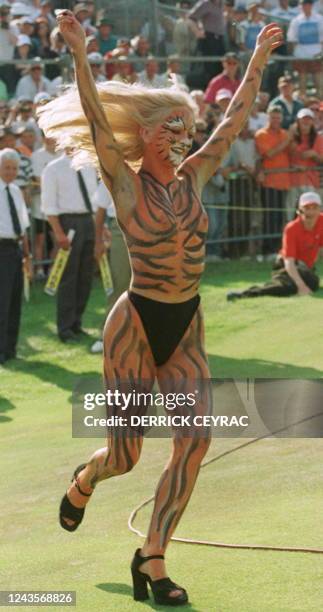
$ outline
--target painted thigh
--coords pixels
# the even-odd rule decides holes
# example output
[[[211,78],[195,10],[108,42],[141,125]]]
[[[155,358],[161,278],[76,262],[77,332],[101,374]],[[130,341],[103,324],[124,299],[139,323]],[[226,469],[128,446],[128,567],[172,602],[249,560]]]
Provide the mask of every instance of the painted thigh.
[[[157,369],[157,377],[160,388],[163,393],[171,391],[172,387],[177,389],[182,388],[193,393],[196,388],[202,393],[193,410],[196,414],[208,414],[210,409],[210,396],[209,398],[210,384],[209,382],[211,377],[204,345],[204,328],[202,311],[200,305],[183,337],[168,361]]]
[[[158,484],[155,496],[155,503],[148,534],[147,541],[153,550],[164,551],[183,513],[192,493],[200,468],[201,462],[207,451],[210,441],[210,428],[189,428],[185,431],[179,428],[174,431],[172,453]],[[167,363],[157,369],[157,376],[161,392],[165,394],[170,392],[193,393],[198,390],[195,406],[187,406],[175,411],[185,416],[207,415],[211,413],[211,395],[210,374],[204,347],[204,339],[202,315],[199,307],[181,341]]]
[[[114,391],[118,389],[125,393],[140,392],[149,393],[153,386],[156,374],[156,370],[152,353],[143,327],[139,316],[129,299],[127,293],[123,293],[110,313],[106,322],[104,330],[104,378],[106,390]],[[105,462],[109,469],[109,475],[114,472],[119,474],[129,470],[139,458],[143,439],[140,432],[121,427],[114,428],[109,431],[108,440],[108,452]],[[146,410],[145,406],[138,406],[130,403],[124,411],[117,406],[108,411],[108,416],[115,415],[128,417],[132,414],[144,414]]]

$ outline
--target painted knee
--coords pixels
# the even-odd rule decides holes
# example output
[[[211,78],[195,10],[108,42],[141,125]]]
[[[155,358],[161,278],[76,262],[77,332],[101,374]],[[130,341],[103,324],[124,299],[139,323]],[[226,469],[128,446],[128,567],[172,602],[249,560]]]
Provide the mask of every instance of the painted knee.
[[[120,441],[120,443],[113,448],[109,454],[107,465],[107,471],[108,475],[105,477],[121,475],[131,471],[138,461],[140,457],[141,449],[141,443],[137,444],[132,440],[128,441]]]
[[[182,454],[189,455],[199,464],[203,459],[208,450],[211,441],[211,437],[209,434],[205,434],[205,436],[196,436],[189,438],[178,438],[174,440],[174,455],[184,456]]]
[[[203,460],[208,450],[211,443],[211,436],[209,435],[206,437],[200,438],[199,441],[198,451],[202,462],[202,458]]]
[[[116,457],[111,463],[109,467],[109,475],[113,475],[115,476],[124,474],[132,470],[136,464],[140,456],[128,456],[127,458],[123,457]]]
[[[206,454],[209,448],[211,440],[211,436],[207,435],[206,437],[197,437],[193,446],[194,446],[194,451],[193,451],[196,458],[201,462]]]

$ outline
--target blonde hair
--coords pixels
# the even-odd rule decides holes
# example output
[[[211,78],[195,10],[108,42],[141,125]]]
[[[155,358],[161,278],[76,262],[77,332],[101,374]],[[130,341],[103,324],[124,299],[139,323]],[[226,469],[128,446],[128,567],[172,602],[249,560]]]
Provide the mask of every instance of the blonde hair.
[[[140,135],[140,127],[153,128],[164,120],[176,108],[184,106],[196,116],[196,106],[188,94],[175,88],[152,89],[138,84],[132,85],[111,81],[96,85],[101,103],[114,136],[123,154],[124,158],[134,169],[138,170],[144,151],[144,143]],[[77,88],[74,86],[64,94],[37,109],[39,125],[47,137],[54,138],[58,149],[71,148],[74,167],[78,168],[89,163],[99,167],[97,156],[91,136],[89,125],[82,109]]]

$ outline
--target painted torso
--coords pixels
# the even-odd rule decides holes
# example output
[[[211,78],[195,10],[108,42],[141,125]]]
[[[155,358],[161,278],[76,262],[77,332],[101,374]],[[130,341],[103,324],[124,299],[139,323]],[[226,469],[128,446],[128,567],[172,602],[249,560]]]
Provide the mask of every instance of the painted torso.
[[[167,302],[183,302],[196,295],[204,268],[205,243],[208,224],[207,215],[193,186],[190,174],[183,172],[166,186],[162,185],[149,172],[141,171],[138,176],[137,203],[127,221],[119,222],[128,246],[133,274],[131,285],[131,290],[151,299]]]

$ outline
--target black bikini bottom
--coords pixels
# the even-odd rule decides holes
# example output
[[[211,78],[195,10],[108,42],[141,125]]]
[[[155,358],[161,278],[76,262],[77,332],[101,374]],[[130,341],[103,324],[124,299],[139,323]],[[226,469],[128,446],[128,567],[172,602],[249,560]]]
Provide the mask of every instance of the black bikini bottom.
[[[187,301],[180,303],[167,303],[158,301],[144,297],[136,293],[129,291],[128,294],[129,298],[139,315],[148,339],[154,358],[156,366],[160,366],[166,363],[176,348],[192,320],[200,302],[200,296],[197,295]]]

